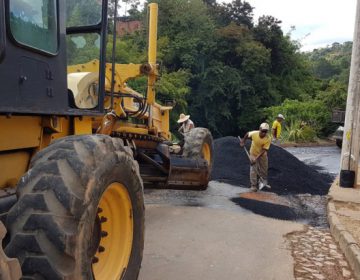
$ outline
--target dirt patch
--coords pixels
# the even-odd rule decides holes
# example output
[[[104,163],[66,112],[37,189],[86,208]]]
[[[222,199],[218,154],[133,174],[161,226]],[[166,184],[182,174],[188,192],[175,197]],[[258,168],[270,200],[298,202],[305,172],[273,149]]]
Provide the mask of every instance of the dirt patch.
[[[268,179],[269,183],[272,187],[270,191],[279,194],[303,194],[305,193],[323,195],[327,194],[334,177],[329,174],[322,173],[314,168],[307,165],[299,160],[294,156],[282,148],[277,146],[271,145],[268,155],[269,159],[269,175]],[[212,180],[222,181],[240,186],[249,186],[249,162],[244,150],[239,145],[239,140],[235,137],[228,136],[214,140],[215,147],[214,152],[214,162],[212,174]],[[249,150],[250,144],[250,140],[246,145]]]
[[[313,147],[336,146],[336,142],[333,140],[319,139],[321,140],[319,140],[315,142],[300,143],[290,142],[283,143],[279,146],[284,147]]]
[[[240,194],[241,199],[242,198],[255,200],[260,201],[267,202],[280,205],[286,206],[290,206],[291,202],[284,197],[280,196],[279,196],[273,193],[257,192],[247,192],[249,193],[244,193]]]

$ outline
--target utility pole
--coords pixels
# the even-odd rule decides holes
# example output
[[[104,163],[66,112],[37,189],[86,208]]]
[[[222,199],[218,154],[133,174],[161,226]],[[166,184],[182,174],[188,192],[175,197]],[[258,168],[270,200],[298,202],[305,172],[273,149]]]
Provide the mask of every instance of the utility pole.
[[[356,16],[355,23],[354,37],[353,41],[351,63],[349,83],[346,110],[343,139],[341,158],[340,181],[340,187],[356,187],[358,168],[360,141],[360,115],[359,111],[360,107],[360,0],[357,0]]]

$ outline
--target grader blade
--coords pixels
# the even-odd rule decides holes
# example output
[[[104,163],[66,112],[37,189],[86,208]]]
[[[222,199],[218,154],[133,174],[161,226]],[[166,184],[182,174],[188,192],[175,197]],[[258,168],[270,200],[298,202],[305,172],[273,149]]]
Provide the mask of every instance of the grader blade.
[[[210,177],[210,173],[207,161],[201,158],[194,159],[177,156],[170,156],[170,171],[167,183],[169,188],[184,189],[197,189],[201,190],[206,188]]]

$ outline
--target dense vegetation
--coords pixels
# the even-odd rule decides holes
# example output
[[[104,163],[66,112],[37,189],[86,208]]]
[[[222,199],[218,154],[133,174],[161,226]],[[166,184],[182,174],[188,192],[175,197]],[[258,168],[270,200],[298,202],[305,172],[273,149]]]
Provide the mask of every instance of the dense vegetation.
[[[256,129],[261,121],[272,121],[277,113],[285,114],[288,128],[305,129],[309,135],[322,136],[329,134],[334,128],[330,121],[331,109],[336,107],[344,108],[345,104],[352,43],[348,42],[343,44],[335,43],[327,48],[314,50],[310,53],[301,53],[299,43],[292,41],[289,34],[285,34],[281,28],[281,21],[269,15],[262,16],[255,22],[253,15],[253,7],[245,1],[235,0],[228,4],[220,4],[213,0],[157,0],[159,7],[158,54],[158,59],[161,64],[162,74],[157,84],[158,99],[176,99],[177,105],[172,113],[172,127],[175,128],[175,121],[181,111],[189,113],[197,126],[208,127],[216,137],[227,135],[239,135],[250,129]],[[143,30],[117,39],[116,63],[137,63],[146,61],[147,43],[146,28]],[[143,21],[143,26],[147,26],[147,8],[138,11],[138,1],[128,1],[130,17]],[[146,79],[141,79],[130,84],[140,91],[144,91]],[[112,42],[109,36],[109,47]],[[110,47],[108,53],[110,58]]]
[[[267,115],[274,116],[280,111],[287,116],[287,130],[285,130],[285,138],[297,131],[300,135],[303,130],[306,135],[303,140],[310,140],[315,138],[315,136],[327,136],[335,130],[338,124],[331,123],[331,113],[333,109],[337,109],[344,110],[346,105],[347,87],[349,76],[352,42],[345,42],[344,44],[334,43],[326,48],[316,49],[308,53],[302,54],[303,58],[308,64],[308,70],[311,74],[312,80],[315,85],[312,94],[299,96],[294,100],[285,100],[282,104],[265,109],[264,111]]]

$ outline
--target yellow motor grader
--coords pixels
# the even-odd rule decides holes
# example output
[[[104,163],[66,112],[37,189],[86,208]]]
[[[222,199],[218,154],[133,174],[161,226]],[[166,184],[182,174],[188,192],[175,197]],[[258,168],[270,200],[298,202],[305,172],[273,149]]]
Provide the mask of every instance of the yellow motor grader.
[[[169,126],[169,112],[173,108],[155,101],[155,82],[159,75],[156,60],[157,24],[157,4],[149,4],[149,39],[148,62],[141,64],[115,64],[115,39],[113,35],[112,57],[108,63],[106,59],[107,34],[108,30],[108,0],[0,0],[0,210],[0,279],[136,279],[140,270],[144,241],[144,208],[143,185],[158,185],[162,187],[188,189],[205,189],[209,181],[212,163],[212,136],[206,128],[195,128],[186,135],[182,155],[172,153]],[[144,75],[148,77],[147,90],[143,93],[136,92],[127,85],[131,80]],[[116,17],[115,6],[114,27]]]

